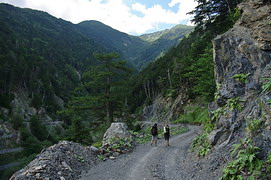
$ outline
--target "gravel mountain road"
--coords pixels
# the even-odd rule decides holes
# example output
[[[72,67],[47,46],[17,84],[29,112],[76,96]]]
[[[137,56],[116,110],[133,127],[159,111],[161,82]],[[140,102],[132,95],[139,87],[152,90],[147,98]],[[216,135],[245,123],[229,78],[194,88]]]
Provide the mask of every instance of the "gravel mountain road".
[[[152,146],[149,144],[142,145],[138,145],[132,153],[121,156],[114,160],[108,160],[97,165],[81,175],[81,180],[171,180],[188,179],[192,179],[191,174],[187,172],[187,168],[183,167],[181,163],[187,161],[188,155],[188,150],[193,138],[200,132],[200,127],[196,126],[189,126],[190,131],[180,135],[170,138],[170,146],[165,146],[164,140],[158,140],[158,146]]]

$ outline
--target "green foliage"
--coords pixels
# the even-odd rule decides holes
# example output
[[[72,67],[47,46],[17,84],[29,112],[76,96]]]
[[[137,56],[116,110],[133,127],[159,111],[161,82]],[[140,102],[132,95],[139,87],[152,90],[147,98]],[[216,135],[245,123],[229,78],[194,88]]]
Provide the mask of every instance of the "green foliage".
[[[98,155],[98,158],[103,161],[107,160],[106,159],[106,156],[104,155]]]
[[[85,161],[85,160],[82,156],[75,154],[75,157],[79,162],[84,163]]]
[[[45,125],[43,125],[41,120],[40,119],[38,115],[33,115],[30,120],[30,128],[32,135],[34,135],[38,140],[42,141],[46,140],[49,136],[49,134],[47,130]]]
[[[170,128],[170,132],[171,136],[178,135],[178,134],[182,134],[189,131],[189,128],[185,127],[186,126],[182,126],[174,127],[174,126]]]
[[[234,8],[234,11],[230,14],[229,15],[232,21],[235,22],[239,19],[240,19],[241,15],[240,10],[238,8]]]
[[[250,74],[251,73],[246,74],[236,74],[231,77],[238,81],[242,83],[246,83],[249,81],[247,79]]]
[[[211,117],[211,121],[214,122],[218,120],[220,116],[225,114],[226,113],[225,109],[226,108],[220,107],[218,108],[212,112]]]
[[[219,179],[223,180],[234,179],[243,179],[243,177],[248,176],[250,177],[248,178],[256,178],[259,174],[263,164],[263,162],[257,158],[257,156],[259,149],[260,148],[256,147],[251,139],[246,138],[246,139],[241,140],[240,144],[235,144],[233,149],[232,154],[236,159],[232,161],[225,167],[223,171],[223,176]]]
[[[102,146],[102,142],[100,141],[98,141],[93,144],[92,145],[97,148],[100,148]]]
[[[252,120],[248,119],[247,118],[246,125],[246,129],[249,134],[254,135],[263,125],[263,121],[259,119]]]
[[[165,93],[164,94],[163,93],[164,97],[176,98],[178,94],[177,95],[177,90],[175,89],[167,89]]]
[[[0,155],[0,165],[3,165],[14,162],[15,161],[18,159],[22,158],[24,155],[23,153],[19,152],[11,152],[13,153],[1,154]]]
[[[8,93],[5,93],[1,94],[0,92],[0,106],[4,107],[5,108],[10,109],[10,105],[12,98],[13,100],[13,95]],[[1,87],[1,80],[2,80],[0,77],[0,89]],[[1,71],[1,67],[0,69]]]
[[[34,96],[31,101],[31,106],[36,107],[34,108],[39,109],[41,106],[42,108],[43,103],[42,98],[40,95],[34,95]]]
[[[269,152],[268,156],[265,163],[267,175],[269,177],[271,177],[271,152]]]
[[[109,144],[112,146],[110,147],[116,150],[114,151],[117,151],[124,147],[132,147],[132,138],[124,138],[114,137],[116,138],[111,138]]]
[[[145,128],[141,130],[138,132],[131,132],[132,135],[136,138],[136,142],[142,144],[144,144],[150,142],[151,138],[151,133],[150,135],[151,127],[147,127],[149,128]],[[158,128],[158,133],[160,134],[161,132],[161,130],[160,132]]]
[[[190,106],[192,107],[187,106],[185,109],[185,113],[180,116],[179,118],[174,121],[174,123],[186,123],[197,124],[201,124],[207,121],[208,121],[209,117],[208,116],[208,112],[207,108],[205,108],[197,106]]]
[[[232,111],[235,110],[235,109],[240,111],[242,108],[241,104],[240,103],[241,101],[239,97],[235,97],[235,98],[228,99],[227,102],[226,107],[230,108],[228,109]]]
[[[132,69],[126,67],[126,61],[118,61],[119,55],[115,53],[109,53],[107,54],[97,54],[96,56],[100,64],[92,67],[84,73],[82,79],[83,83],[75,89],[74,94],[65,110],[58,112],[61,118],[70,126],[69,131],[69,139],[78,142],[85,144],[90,144],[94,141],[98,141],[102,139],[103,134],[115,117],[124,117],[127,113],[125,101],[126,95],[128,91],[125,85]],[[124,118],[122,118],[128,121],[132,121]]]
[[[19,130],[20,128],[24,126],[23,123],[24,119],[18,114],[14,114],[11,118],[11,122],[12,126],[15,130]]]
[[[21,144],[24,149],[24,153],[26,156],[30,155],[34,153],[39,153],[42,149],[52,145],[53,144],[52,142],[56,143],[55,142],[54,139],[49,137],[45,127],[42,125],[41,124],[40,120],[36,117],[38,116],[34,116],[31,118],[30,127],[30,131],[25,127],[21,127],[19,130],[21,138]],[[34,127],[36,124],[37,128],[36,130]],[[37,130],[37,129],[40,130],[40,132],[38,131]]]
[[[271,78],[266,78],[264,79],[268,81],[266,82],[262,85],[262,92],[270,92],[271,90]]]
[[[23,147],[25,152],[27,155],[31,155],[31,154],[40,152],[42,148],[41,143],[37,138],[33,136],[29,136],[22,144]]]
[[[80,32],[75,26],[68,22],[55,18],[44,12],[17,8],[7,4],[0,4],[0,17],[1,21],[0,34],[0,65],[0,105],[9,109],[9,105],[12,99],[12,92],[16,92],[19,90],[23,90],[27,91],[29,96],[32,100],[31,105],[39,109],[42,105],[48,112],[53,114],[61,108],[56,104],[55,94],[66,102],[70,96],[70,92],[78,85],[80,79],[77,72],[83,73],[87,67],[98,64],[94,57],[94,53],[105,51],[103,47],[92,40]]]
[[[224,0],[211,0],[207,1],[197,0],[198,4],[193,11],[188,13],[189,14],[193,14],[194,16],[192,20],[195,24],[201,27],[202,26],[207,26],[211,24],[215,20],[229,16],[233,23],[234,22],[236,21],[232,21],[238,18],[239,14],[240,13],[236,12],[236,6],[241,2],[238,0],[234,0],[230,1]],[[229,15],[233,14],[232,17]]]
[[[191,148],[192,152],[196,152],[199,157],[203,157],[207,155],[211,149],[211,145],[208,141],[208,134],[205,132],[199,135],[195,138],[194,137],[193,141],[191,145]]]
[[[119,58],[119,55],[115,53],[110,53],[108,54],[97,54],[97,58],[100,62],[100,64],[94,67],[90,68],[90,70],[83,74],[83,85],[79,86],[76,90],[75,95],[69,103],[68,111],[76,111],[79,113],[84,113],[90,110],[93,116],[101,120],[107,120],[108,122],[112,122],[115,114],[119,111],[121,112],[125,101],[125,96],[127,92],[127,88],[123,87],[132,70],[125,66],[126,61],[120,61],[116,59]]]
[[[11,168],[9,168],[3,171],[0,171],[1,172],[0,175],[0,179],[6,180],[4,179],[10,179],[10,178],[14,173],[23,168],[28,164],[34,159],[35,159],[37,154],[31,154],[31,155],[23,157],[21,157],[21,155],[16,156],[16,162],[20,163],[16,166]]]
[[[81,143],[85,145],[91,145],[93,142],[91,132],[89,128],[84,123],[81,117],[79,116],[72,119],[72,124],[69,129],[68,134],[68,139],[75,142]]]
[[[214,101],[216,101],[221,97],[219,93],[220,87],[221,89],[221,84],[216,84],[216,92],[214,94]]]
[[[203,123],[203,128],[204,132],[210,133],[210,132],[214,130],[215,127],[215,123],[210,120],[212,119],[208,118],[206,122],[205,120]]]

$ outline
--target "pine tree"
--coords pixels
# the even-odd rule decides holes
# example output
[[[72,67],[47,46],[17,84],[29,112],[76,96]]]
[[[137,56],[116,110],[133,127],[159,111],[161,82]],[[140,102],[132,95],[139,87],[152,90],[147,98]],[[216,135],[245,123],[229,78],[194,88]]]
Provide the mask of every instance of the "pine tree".
[[[125,66],[126,62],[127,61],[115,60],[119,58],[119,55],[115,53],[111,53],[107,54],[97,54],[96,57],[101,64],[97,66],[90,69],[90,71],[86,72],[83,76],[85,79],[84,88],[90,91],[88,98],[90,100],[94,100],[92,106],[96,111],[100,111],[102,109],[105,113],[106,120],[109,122],[113,122],[113,116],[114,112],[119,105],[119,99],[118,95],[121,91],[117,88],[122,85],[123,82],[122,79],[127,77],[131,70]]]

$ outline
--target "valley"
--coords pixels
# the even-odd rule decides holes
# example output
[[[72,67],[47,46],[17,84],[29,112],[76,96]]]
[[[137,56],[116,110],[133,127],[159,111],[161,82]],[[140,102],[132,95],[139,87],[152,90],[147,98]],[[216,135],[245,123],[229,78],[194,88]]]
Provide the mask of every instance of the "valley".
[[[50,15],[46,12],[23,8],[1,3],[0,10],[0,153],[1,179],[17,178],[25,179],[29,178],[76,179],[153,179],[270,179],[271,175],[271,112],[271,64],[271,46],[270,1],[262,0],[204,1],[196,0],[197,6],[189,14],[194,16],[191,20],[196,26],[177,25],[173,28],[139,36],[130,35],[119,31],[96,20],[88,20],[75,24]],[[149,146],[151,137],[150,130],[153,123],[159,123],[158,147]],[[173,128],[169,148],[163,145],[163,127],[167,123]],[[173,129],[180,124],[191,129]]]

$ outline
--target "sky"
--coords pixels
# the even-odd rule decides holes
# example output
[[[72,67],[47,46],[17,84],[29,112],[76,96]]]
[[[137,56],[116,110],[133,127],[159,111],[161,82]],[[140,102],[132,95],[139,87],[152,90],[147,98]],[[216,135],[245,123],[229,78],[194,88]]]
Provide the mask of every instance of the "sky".
[[[193,25],[190,23],[191,15],[187,15],[186,13],[192,11],[197,4],[194,0],[0,0],[0,3],[7,3],[18,7],[34,9],[44,11],[58,18],[61,18],[76,24],[85,20],[96,20],[112,27],[113,28],[126,33],[134,35],[139,35],[167,29],[179,24]]]

